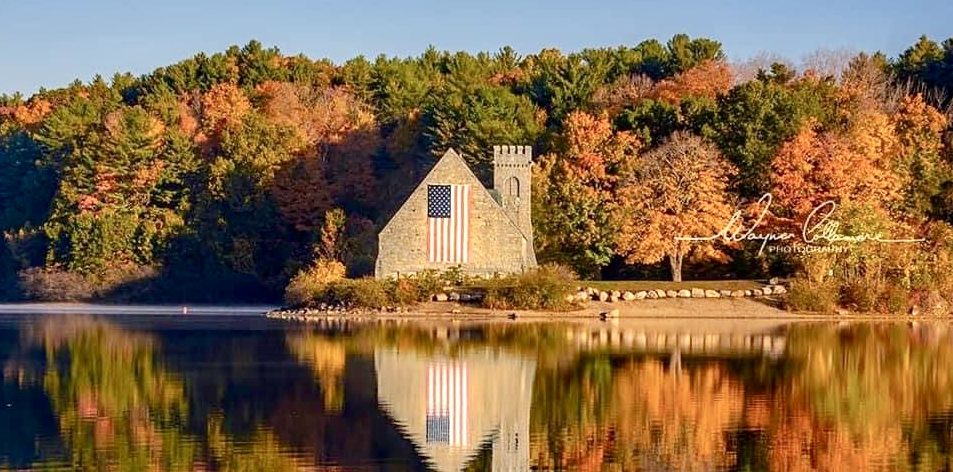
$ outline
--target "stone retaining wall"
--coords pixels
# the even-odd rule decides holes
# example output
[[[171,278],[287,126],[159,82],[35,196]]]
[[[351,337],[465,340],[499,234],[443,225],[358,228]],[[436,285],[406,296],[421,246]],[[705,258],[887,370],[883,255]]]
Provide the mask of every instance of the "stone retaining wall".
[[[649,299],[682,298],[725,298],[760,297],[787,293],[787,288],[780,283],[766,284],[760,288],[743,290],[689,288],[677,290],[671,289],[654,289],[634,291],[621,291],[617,290],[607,291],[600,290],[590,287],[580,287],[576,294],[567,296],[567,301],[576,302],[597,301],[606,302],[635,301]]]

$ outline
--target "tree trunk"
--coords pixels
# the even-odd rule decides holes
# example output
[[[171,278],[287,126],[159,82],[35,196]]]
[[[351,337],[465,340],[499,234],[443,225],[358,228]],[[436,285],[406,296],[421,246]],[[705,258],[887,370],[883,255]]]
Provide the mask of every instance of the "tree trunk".
[[[681,253],[669,254],[672,277],[673,282],[682,282],[682,257]]]

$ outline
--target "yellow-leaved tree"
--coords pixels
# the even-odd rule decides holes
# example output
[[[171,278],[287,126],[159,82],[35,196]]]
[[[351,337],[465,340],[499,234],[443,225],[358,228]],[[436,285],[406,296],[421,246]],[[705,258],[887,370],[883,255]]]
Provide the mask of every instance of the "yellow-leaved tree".
[[[622,226],[617,241],[620,253],[625,255],[627,262],[653,264],[668,258],[674,281],[681,281],[683,259],[690,253],[701,258],[725,260],[724,247],[714,238],[707,241],[684,241],[677,237],[705,237],[715,235],[730,221],[734,206],[728,190],[729,181],[735,173],[733,165],[722,156],[713,144],[689,132],[680,131],[674,133],[661,145],[640,158],[635,178],[623,188]]]

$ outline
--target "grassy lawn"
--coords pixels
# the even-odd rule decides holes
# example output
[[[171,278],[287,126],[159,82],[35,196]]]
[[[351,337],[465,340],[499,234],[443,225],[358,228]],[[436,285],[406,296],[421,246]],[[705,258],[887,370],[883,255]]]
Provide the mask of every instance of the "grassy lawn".
[[[697,288],[718,290],[722,289],[733,290],[742,290],[757,289],[763,287],[763,283],[751,280],[731,280],[687,281],[678,282],[668,281],[634,280],[604,281],[584,281],[579,282],[580,286],[591,287],[602,290],[636,291],[653,289],[674,290]]]

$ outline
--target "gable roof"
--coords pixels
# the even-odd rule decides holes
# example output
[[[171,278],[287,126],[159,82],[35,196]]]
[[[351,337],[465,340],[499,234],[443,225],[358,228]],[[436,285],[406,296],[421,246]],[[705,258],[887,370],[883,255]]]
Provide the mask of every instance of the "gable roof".
[[[410,194],[398,208],[381,230],[379,234],[388,229],[395,218],[403,209],[408,201],[424,183],[428,181],[438,168],[443,166],[456,164],[462,167],[467,173],[469,179],[476,182],[484,194],[494,202],[506,219],[509,224],[518,231],[526,241],[531,241],[520,227],[504,209],[500,203],[490,192],[473,172],[462,156],[450,147],[413,189]]]

